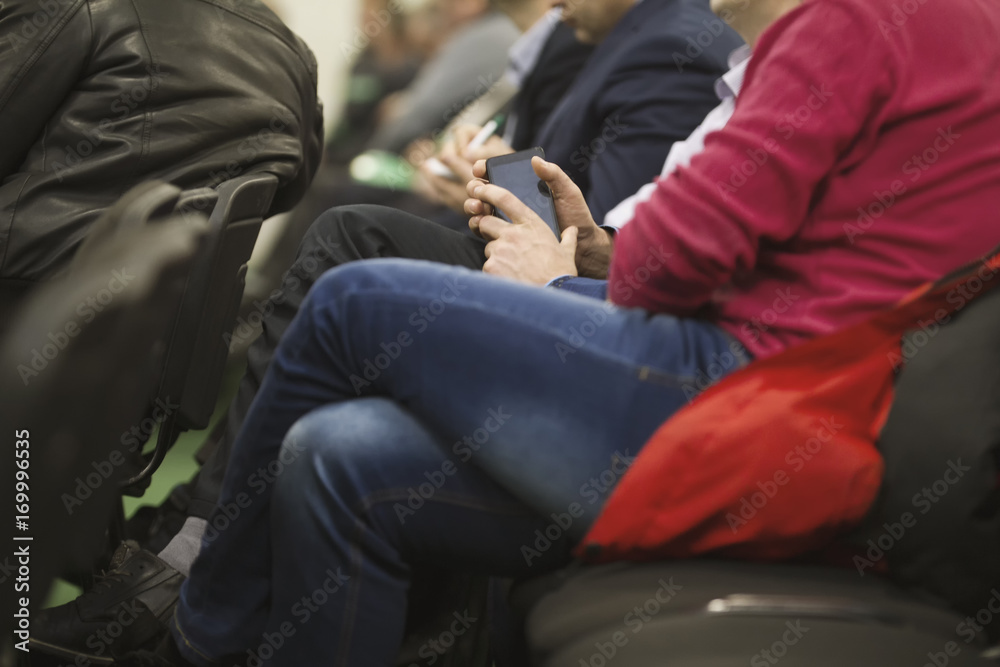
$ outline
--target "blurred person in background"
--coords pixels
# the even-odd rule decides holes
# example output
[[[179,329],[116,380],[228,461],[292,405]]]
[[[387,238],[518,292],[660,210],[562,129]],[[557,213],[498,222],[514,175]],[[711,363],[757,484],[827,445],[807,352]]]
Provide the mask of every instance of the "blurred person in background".
[[[7,322],[17,305],[33,286],[62,274],[98,216],[134,184],[159,178],[186,189],[216,185],[237,176],[260,171],[276,174],[280,183],[271,213],[288,210],[303,196],[319,163],[322,137],[322,109],[316,95],[316,63],[309,49],[259,0],[92,1],[8,0],[0,14],[0,186],[0,322]]]
[[[551,10],[551,0],[502,0],[494,4],[522,33],[505,56],[507,66],[502,76],[489,86],[480,80],[476,98],[456,101],[437,127],[403,149],[408,162],[418,166],[437,150],[436,141],[450,137],[452,129],[468,118],[488,118],[505,111],[504,136],[514,147],[529,148],[555,106],[574,82],[594,47],[578,42],[571,27],[559,21],[560,10]],[[378,122],[374,107],[382,103],[384,95],[362,104],[347,106],[344,123],[328,146],[324,162],[303,202],[293,212],[263,281],[253,275],[247,285],[256,300],[264,299],[278,284],[307,228],[328,208],[350,204],[372,203],[397,208],[458,229],[465,229],[467,220],[442,206],[434,187],[417,171],[410,189],[398,183],[384,184],[361,183],[352,177],[350,162],[367,149]],[[361,55],[367,61],[381,57],[365,55],[378,45],[377,54],[409,43],[408,53],[420,50],[413,37],[392,41],[383,48],[384,37],[396,24],[404,23],[403,36],[424,30],[411,25],[429,23],[424,11],[391,12],[392,3],[367,12],[363,35],[372,35],[369,47]],[[385,91],[387,86],[374,83],[370,77],[352,77],[351,91]],[[380,24],[387,24],[390,29],[378,30]]]
[[[657,174],[672,144],[687,137],[717,102],[713,81],[726,71],[727,55],[743,42],[722,20],[713,16],[705,0],[654,0],[638,3],[633,0],[587,0],[582,2],[552,3],[562,8],[564,22],[574,31],[578,40],[595,46],[595,51],[555,107],[532,120],[521,118],[522,132],[512,133],[510,140],[527,141],[527,146],[511,146],[497,137],[473,154],[465,155],[465,147],[479,128],[461,127],[445,143],[440,156],[457,176],[455,180],[424,169],[420,172],[420,192],[459,212],[464,198],[463,184],[471,175],[471,160],[537,145],[582,188],[597,219]],[[343,191],[328,191],[296,215],[301,221],[319,213],[320,206],[379,202],[439,221],[435,211],[407,192],[378,188],[366,191],[362,199],[346,196]],[[454,228],[465,228],[464,219],[439,218]],[[536,63],[531,74],[547,72],[546,63]],[[499,7],[510,12],[518,6],[510,2]],[[535,131],[529,136],[524,124]]]
[[[508,50],[518,37],[518,29],[507,17],[493,8],[487,0],[427,0],[435,18],[432,30],[436,49],[408,87],[384,100],[379,107],[379,127],[369,143],[369,148],[400,153],[413,141],[442,127],[467,104],[479,96],[503,75]]]
[[[378,108],[389,96],[406,88],[412,82],[427,54],[421,52],[420,46],[411,35],[413,24],[418,20],[414,12],[390,10],[405,5],[390,4],[389,0],[364,0],[361,16],[352,41],[343,52],[345,56],[353,56],[356,49],[361,48],[351,67],[344,104],[340,121],[327,142],[321,172],[331,166],[346,168],[352,159],[365,148],[378,128]]]
[[[559,2],[563,20],[582,42],[597,45],[592,57],[531,142],[545,149],[546,158],[566,172],[585,194],[595,218],[601,221],[605,213],[657,174],[672,144],[687,137],[717,102],[713,82],[726,71],[727,56],[743,41],[700,0],[676,1],[591,0],[586,2]],[[463,184],[469,181],[473,161],[511,152],[515,149],[497,136],[472,153],[465,150],[479,128],[463,127],[442,151],[441,159],[459,176],[458,183],[427,172],[422,173],[443,203],[460,212],[465,196]]]
[[[534,146],[541,129],[582,70],[595,45],[580,42],[570,26],[561,21],[562,8],[550,9],[551,0],[509,0],[497,4],[524,33],[510,50],[505,78],[510,87],[491,89],[461,112],[446,129],[438,143],[429,140],[411,145],[407,158],[419,170],[414,173],[413,190],[423,198],[442,207],[426,213],[427,217],[452,228],[464,229],[466,219],[454,205],[451,198],[467,177],[461,164],[450,164],[452,175],[444,176],[428,169],[427,157],[450,158],[454,152],[453,146],[461,136],[464,146],[482,129],[480,125],[470,124],[474,119],[488,118],[499,112],[494,121],[499,120],[500,127],[490,144],[503,136],[503,143],[518,151]],[[402,209],[419,214],[421,209],[411,208]]]
[[[399,169],[409,169],[401,158],[419,139],[439,133],[461,110],[503,80],[508,51],[520,34],[516,25],[486,0],[367,0],[351,39],[341,45],[341,54],[348,59],[362,58],[354,67],[373,66],[375,76],[352,76],[349,96],[357,94],[367,101],[353,108],[349,103],[344,120],[328,148],[329,154],[317,174],[314,185],[286,223],[265,267],[253,276],[251,294],[260,298],[278,283],[306,229],[321,212],[336,204],[382,203],[430,215],[433,206],[400,185]],[[364,151],[371,151],[377,164],[387,158],[393,183],[372,183],[354,177],[350,162]],[[407,61],[420,63],[415,73],[407,72]]]

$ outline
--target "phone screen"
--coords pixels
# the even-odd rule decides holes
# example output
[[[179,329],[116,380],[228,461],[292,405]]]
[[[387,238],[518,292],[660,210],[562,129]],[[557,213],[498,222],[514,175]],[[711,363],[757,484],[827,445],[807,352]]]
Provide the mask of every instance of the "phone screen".
[[[531,158],[541,153],[539,148],[487,160],[488,181],[508,190],[529,207],[559,236],[559,229],[555,214],[551,193],[546,183],[538,178],[531,166]],[[497,208],[496,215],[510,222],[509,217]]]

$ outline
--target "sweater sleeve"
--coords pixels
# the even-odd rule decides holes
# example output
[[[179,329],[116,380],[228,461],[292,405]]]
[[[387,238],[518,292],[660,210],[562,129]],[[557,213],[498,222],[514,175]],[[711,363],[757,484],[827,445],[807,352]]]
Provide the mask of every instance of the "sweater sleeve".
[[[892,93],[893,53],[877,30],[877,16],[837,0],[808,1],[779,20],[760,39],[733,117],[724,130],[708,135],[704,152],[670,177],[659,179],[652,197],[637,207],[633,219],[617,236],[609,278],[609,296],[616,304],[678,315],[690,315],[709,302],[715,290],[755,267],[761,244],[780,243],[794,237],[807,218],[811,203],[835,164],[864,131],[871,131],[873,118]]]

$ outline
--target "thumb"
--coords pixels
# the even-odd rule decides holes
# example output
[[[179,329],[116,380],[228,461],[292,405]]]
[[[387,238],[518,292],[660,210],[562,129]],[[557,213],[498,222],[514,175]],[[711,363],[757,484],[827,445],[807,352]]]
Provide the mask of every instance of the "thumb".
[[[532,166],[536,174],[539,178],[547,183],[555,198],[560,198],[571,194],[574,189],[580,191],[576,185],[565,173],[559,166],[536,156],[532,158]]]
[[[578,227],[571,225],[562,230],[560,246],[568,251],[575,257],[576,253],[579,229]]]

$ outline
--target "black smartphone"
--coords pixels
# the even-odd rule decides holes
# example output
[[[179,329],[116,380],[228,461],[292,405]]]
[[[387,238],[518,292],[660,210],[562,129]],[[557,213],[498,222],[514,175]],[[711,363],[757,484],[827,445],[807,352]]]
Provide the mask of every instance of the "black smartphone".
[[[491,158],[486,161],[487,181],[508,190],[529,207],[549,226],[558,238],[560,233],[550,190],[546,183],[537,177],[531,165],[531,158],[535,156],[544,158],[544,151],[539,147]],[[497,208],[494,215],[510,222],[510,218]]]

